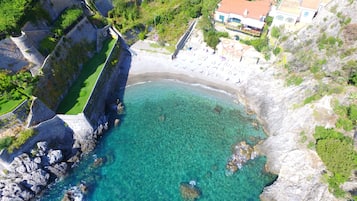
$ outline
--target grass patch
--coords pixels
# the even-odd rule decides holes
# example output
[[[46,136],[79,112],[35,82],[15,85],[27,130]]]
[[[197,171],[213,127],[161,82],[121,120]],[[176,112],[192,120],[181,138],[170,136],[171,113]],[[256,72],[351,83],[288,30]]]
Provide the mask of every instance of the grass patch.
[[[6,114],[7,113],[13,110],[24,101],[28,98],[24,96],[23,96],[19,99],[7,99],[3,97],[0,98],[0,115]]]
[[[82,112],[86,103],[95,84],[97,79],[101,72],[104,67],[104,64],[112,48],[115,44],[116,40],[112,39],[106,41],[103,45],[103,47],[101,51],[93,56],[89,61],[84,64],[82,71],[78,78],[74,83],[66,96],[60,104],[57,111],[58,113],[71,114],[77,114]]]

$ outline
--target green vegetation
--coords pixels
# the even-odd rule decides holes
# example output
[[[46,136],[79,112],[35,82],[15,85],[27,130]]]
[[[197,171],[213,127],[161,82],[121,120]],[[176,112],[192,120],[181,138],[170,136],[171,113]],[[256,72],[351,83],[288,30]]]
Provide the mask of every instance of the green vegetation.
[[[265,57],[266,61],[270,59],[270,52],[271,50],[269,44],[269,39],[267,35],[268,28],[269,27],[265,26],[263,31],[260,37],[249,40],[240,40],[242,43],[253,46],[257,51],[263,53]],[[275,52],[276,54],[280,53],[280,48],[278,49],[276,49]]]
[[[83,14],[83,10],[79,8],[69,8],[62,13],[59,18],[55,21],[51,30],[52,34],[46,37],[40,42],[40,46],[39,51],[44,55],[46,55],[53,51],[58,41],[65,33],[69,31],[69,30],[77,21]]]
[[[35,21],[40,19],[44,19],[48,20],[49,16],[47,12],[42,8],[39,1],[29,0],[0,0],[0,38],[9,35],[18,35],[20,32],[20,28],[28,21]]]
[[[92,55],[95,50],[95,44],[89,42],[85,40],[77,43],[73,43],[70,39],[66,39],[65,42],[58,46],[54,52],[55,55],[59,55],[61,56],[52,57],[48,60],[48,64],[52,68],[44,68],[42,74],[40,75],[38,84],[34,91],[34,95],[40,99],[50,108],[54,110],[57,108],[60,98],[69,88],[80,73],[81,65],[88,61],[89,59],[88,55]],[[61,51],[61,49],[66,49],[66,51]]]
[[[316,86],[316,89],[314,93],[310,96],[305,99],[303,103],[304,105],[320,99],[325,95],[338,94],[342,93],[344,91],[344,87],[340,85],[336,84],[325,84],[321,82]]]
[[[1,0],[0,3],[0,33],[3,33],[7,35],[15,31],[19,33],[19,27],[21,23],[23,20],[26,10],[29,8],[32,1],[28,0]]]
[[[271,32],[271,36],[277,39],[278,38],[281,36],[281,32],[279,28],[275,26],[273,28],[272,26]]]
[[[345,72],[345,74],[347,74],[348,83],[352,85],[357,86],[357,60],[349,60],[342,68]]]
[[[65,10],[55,22],[53,26],[52,31],[54,33],[58,36],[60,36],[64,35],[64,31],[69,28],[76,22],[78,18],[82,16],[83,12],[83,10],[79,8],[71,8],[66,10]]]
[[[348,106],[341,105],[338,101],[336,101],[333,103],[334,107],[334,112],[339,115],[339,118],[336,123],[336,127],[338,128],[342,128],[346,131],[351,131],[357,124],[357,105],[353,104]]]
[[[13,143],[14,139],[14,137],[10,136],[5,136],[7,137],[0,138],[0,150],[7,148]]]
[[[12,142],[10,143],[12,144],[8,145],[7,150],[11,153],[16,149],[20,148],[20,146],[24,144],[28,139],[36,134],[34,130],[35,129],[28,129],[21,131],[16,137],[11,140],[7,140]]]
[[[326,129],[320,126],[315,127],[315,132],[314,136],[316,140],[316,150],[321,159],[322,159],[328,170],[331,174],[329,175],[327,179],[329,186],[330,191],[337,197],[341,197],[345,195],[345,192],[339,188],[340,184],[344,183],[349,178],[351,174],[353,169],[357,168],[357,154],[354,150],[353,142],[351,138],[344,136],[343,134],[332,129]]]
[[[219,37],[226,35],[215,30],[212,23],[213,22],[212,15],[219,1],[220,0],[146,0],[140,1],[118,0],[113,0],[114,9],[108,13],[109,21],[115,25],[122,33],[131,32],[129,31],[136,32],[138,36],[141,39],[145,38],[146,33],[152,28],[155,30],[152,32],[158,36],[157,42],[162,45],[167,43],[173,46],[188,27],[189,23],[192,19],[201,16],[199,25],[203,31],[205,41],[211,48],[215,49],[219,41]]]
[[[336,38],[332,36],[327,37],[327,36],[324,32],[321,37],[318,38],[317,43],[319,50],[327,49],[328,50],[337,46],[340,47],[342,46],[343,42],[341,39],[337,38]]]
[[[15,74],[11,74],[8,72],[0,69],[0,115],[9,112],[25,100],[31,97],[34,86],[38,79],[32,77],[31,73],[26,71],[21,71]]]
[[[346,17],[346,16],[341,13],[343,12],[338,12],[337,15],[338,19],[339,17],[339,22],[342,26],[346,26],[347,25],[351,22],[351,18],[350,17]]]
[[[93,88],[100,73],[104,67],[105,61],[116,42],[115,38],[105,42],[102,49],[99,53],[94,55],[90,60],[85,63],[81,73],[70,89],[67,95],[60,104],[58,108],[58,113],[72,114],[77,114],[83,111],[84,107],[87,102]]]
[[[286,85],[289,86],[295,85],[296,86],[300,85],[303,81],[303,78],[300,77],[296,75],[293,75],[289,76],[286,80]]]
[[[204,5],[203,0],[148,0],[140,1],[118,0],[113,0],[114,9],[108,13],[109,19],[123,34],[129,31],[146,32],[151,27],[153,27],[158,35],[158,39],[161,44],[169,43],[170,45],[174,45],[187,28],[190,20],[201,15],[202,6]]]

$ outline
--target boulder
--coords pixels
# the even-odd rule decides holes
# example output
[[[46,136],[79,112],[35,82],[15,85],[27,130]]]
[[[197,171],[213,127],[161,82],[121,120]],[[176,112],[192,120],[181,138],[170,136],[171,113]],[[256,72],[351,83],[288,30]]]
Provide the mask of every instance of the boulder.
[[[180,185],[180,189],[181,195],[184,200],[196,200],[201,196],[201,192],[199,188],[195,185],[186,182],[182,182]]]
[[[55,163],[61,162],[61,161],[63,158],[62,151],[60,150],[50,150],[48,154],[47,155],[48,160],[51,165]]]
[[[24,174],[23,176],[23,180],[22,184],[33,191],[33,192],[37,194],[38,193],[47,186],[50,176],[47,172],[41,169],[39,169],[35,171],[28,174]]]
[[[63,162],[56,164],[52,166],[49,166],[45,167],[49,172],[53,174],[57,177],[59,178],[65,176],[66,172],[68,168],[68,167],[67,163]]]

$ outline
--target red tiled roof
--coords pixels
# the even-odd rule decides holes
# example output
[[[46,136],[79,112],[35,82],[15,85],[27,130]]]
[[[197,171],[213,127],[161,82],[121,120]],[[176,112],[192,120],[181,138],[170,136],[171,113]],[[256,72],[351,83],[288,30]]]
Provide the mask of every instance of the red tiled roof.
[[[237,14],[243,16],[245,16],[244,15],[247,9],[247,14],[245,17],[251,18],[260,20],[261,16],[266,16],[270,9],[271,4],[271,0],[255,0],[251,1],[245,0],[222,0],[218,9],[217,10],[218,12],[227,13]]]

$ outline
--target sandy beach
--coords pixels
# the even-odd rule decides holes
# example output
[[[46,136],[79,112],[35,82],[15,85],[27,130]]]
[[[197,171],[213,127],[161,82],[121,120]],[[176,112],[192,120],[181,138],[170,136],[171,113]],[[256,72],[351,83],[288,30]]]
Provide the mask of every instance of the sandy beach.
[[[261,55],[251,47],[243,45],[236,41],[229,39],[224,39],[218,46],[216,51],[206,46],[202,39],[202,35],[196,31],[192,35],[184,47],[179,53],[176,58],[172,60],[170,54],[164,50],[150,47],[150,42],[146,41],[139,41],[130,48],[135,53],[132,57],[131,67],[129,73],[128,84],[151,80],[164,79],[176,79],[184,82],[202,84],[212,88],[224,90],[232,94],[236,94],[239,87],[246,82],[256,73],[268,67],[268,65]]]

